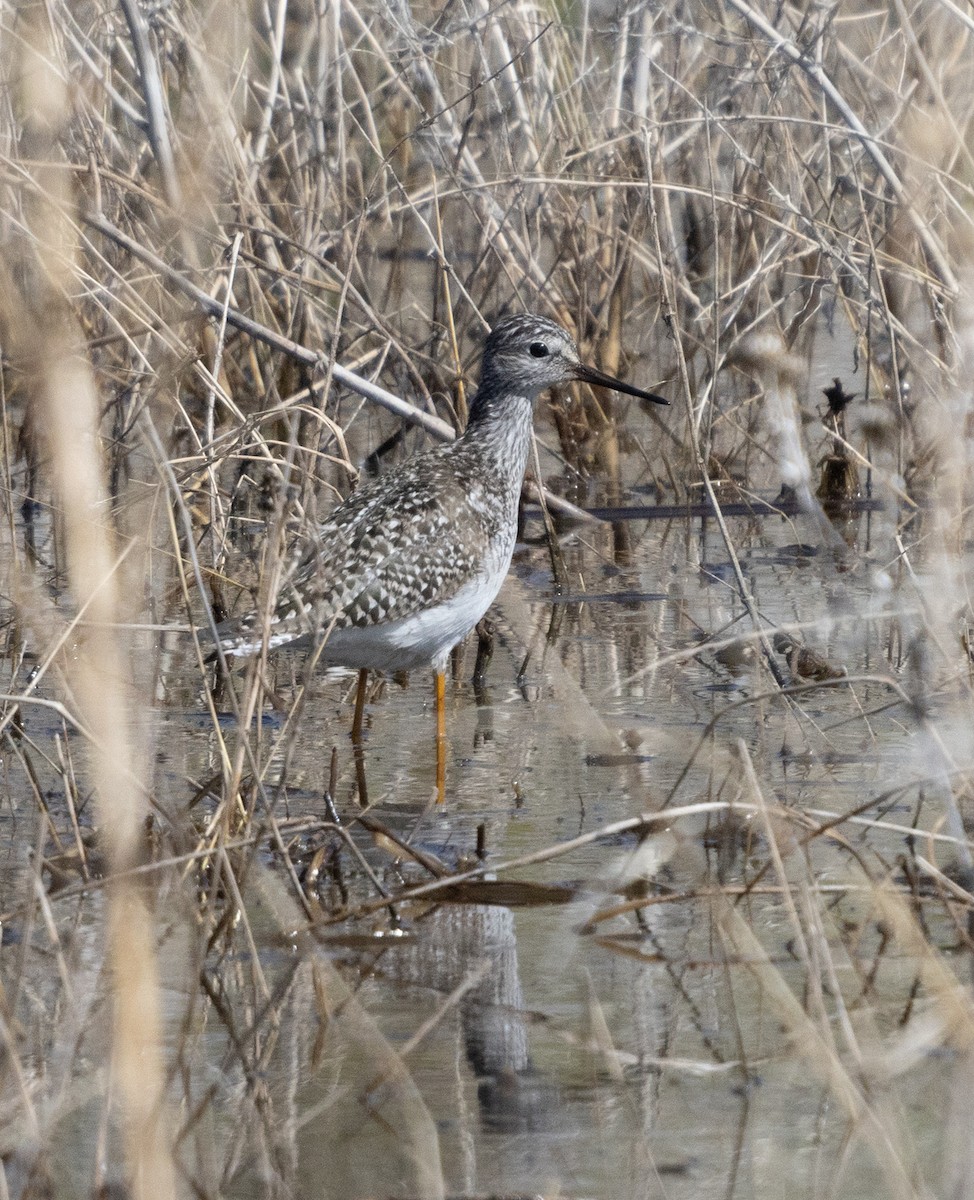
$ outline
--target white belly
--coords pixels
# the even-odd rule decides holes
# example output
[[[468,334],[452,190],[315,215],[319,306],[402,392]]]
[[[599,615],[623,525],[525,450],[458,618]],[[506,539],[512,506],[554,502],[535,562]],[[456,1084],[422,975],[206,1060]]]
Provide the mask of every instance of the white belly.
[[[324,661],[358,669],[372,669],[391,673],[410,670],[432,664],[436,670],[442,670],[449,652],[481,619],[496,596],[506,574],[506,566],[503,572],[492,573],[491,579],[480,577],[466,584],[450,599],[407,617],[367,627],[354,627],[333,631],[326,641],[323,654]]]

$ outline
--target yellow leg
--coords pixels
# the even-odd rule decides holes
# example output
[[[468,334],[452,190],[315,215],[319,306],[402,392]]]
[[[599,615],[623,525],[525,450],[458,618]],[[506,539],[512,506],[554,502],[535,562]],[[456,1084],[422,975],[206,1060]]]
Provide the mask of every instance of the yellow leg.
[[[436,723],[436,781],[437,803],[445,803],[446,742],[445,685],[445,673],[439,670],[435,675]]]

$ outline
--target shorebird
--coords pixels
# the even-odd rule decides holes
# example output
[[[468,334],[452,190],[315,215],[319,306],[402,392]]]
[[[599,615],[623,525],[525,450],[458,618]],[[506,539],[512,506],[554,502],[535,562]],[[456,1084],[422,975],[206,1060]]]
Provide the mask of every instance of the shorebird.
[[[445,795],[445,668],[449,653],[473,628],[492,604],[509,570],[516,538],[519,497],[529,454],[534,403],[547,388],[575,380],[667,405],[666,400],[581,363],[573,337],[547,317],[524,314],[504,317],[495,324],[485,342],[479,388],[470,403],[468,424],[457,441],[411,458],[353,494],[313,530],[281,590],[269,623],[257,610],[245,615],[220,641],[226,655],[248,655],[309,637],[318,639],[323,662],[360,670],[354,730],[360,731],[367,671],[394,673],[432,665],[436,684],[438,800]]]
[[[779,632],[774,635],[773,644],[774,649],[785,657],[794,684],[806,681],[824,682],[848,678],[848,672],[845,667],[837,667],[816,651],[807,646],[796,637],[787,633]]]

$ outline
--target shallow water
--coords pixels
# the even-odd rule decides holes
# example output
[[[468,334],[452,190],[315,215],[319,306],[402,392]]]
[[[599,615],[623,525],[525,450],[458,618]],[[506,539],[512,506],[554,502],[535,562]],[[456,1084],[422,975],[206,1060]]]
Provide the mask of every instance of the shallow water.
[[[533,515],[492,617],[494,652],[484,692],[470,684],[474,646],[465,646],[449,688],[446,804],[432,804],[436,764],[431,679],[378,686],[366,710],[367,826],[359,821],[358,778],[349,733],[354,677],[345,671],[313,674],[298,718],[291,710],[305,670],[299,651],[274,654],[249,732],[233,716],[233,697],[247,697],[248,663],[235,665],[230,689],[215,690],[216,723],[186,638],[167,638],[154,680],[158,856],[196,853],[183,865],[156,869],[172,1103],[183,1171],[204,1195],[633,1197],[919,1194],[955,1177],[954,1134],[970,1062],[964,1037],[947,1031],[950,991],[968,974],[962,889],[954,899],[923,863],[964,868],[958,813],[948,805],[951,747],[964,746],[966,665],[914,670],[915,598],[901,582],[893,586],[890,520],[882,510],[857,517],[851,550],[838,550],[810,517],[796,514],[728,517],[728,534],[763,625],[790,629],[846,676],[782,688],[763,663],[732,561],[713,519],[689,515],[564,531],[561,542],[568,586],[558,593]],[[43,1117],[48,1143],[60,1147],[49,1170],[63,1194],[84,1190],[106,1122],[107,982],[101,968],[103,912],[90,807],[82,791],[76,833],[65,801],[81,742],[50,708],[22,704],[22,725],[4,760],[10,804],[1,813],[6,978],[30,1033],[22,1061],[51,1099]],[[548,854],[499,876],[507,890],[381,903],[437,875]],[[240,806],[221,804],[225,762],[240,764]],[[879,884],[887,879],[906,905],[887,911]],[[775,655],[781,683],[789,683],[786,657]],[[23,689],[29,662],[7,689]]]
[[[893,873],[908,844],[904,826],[935,826],[943,810],[909,786],[882,808],[891,833],[848,825],[800,846],[798,836],[915,776],[927,752],[908,708],[884,681],[893,595],[873,570],[839,570],[830,555],[796,553],[793,523],[768,518],[731,523],[734,542],[763,619],[780,626],[801,618],[808,642],[860,680],[783,697],[755,660],[735,675],[700,641],[746,635],[721,543],[710,522],[642,522],[634,528],[632,564],[622,569],[609,558],[605,528],[584,529],[566,541],[565,553],[579,596],[551,596],[546,550],[522,547],[494,615],[497,632],[487,698],[468,685],[471,652],[449,694],[448,803],[432,807],[434,744],[429,680],[416,675],[404,689],[390,683],[369,706],[365,772],[374,816],[449,867],[472,863],[479,824],[493,865],[635,816],[698,803],[712,808],[662,823],[641,845],[620,834],[514,873],[514,878],[567,885],[570,902],[523,908],[464,903],[382,909],[363,920],[317,926],[321,947],[355,996],[324,1026],[304,941],[281,951],[281,898],[270,904],[264,967],[274,993],[277,1046],[261,1069],[271,1102],[258,1119],[232,1070],[235,1115],[253,1132],[224,1185],[228,1196],[269,1195],[281,1175],[299,1192],[334,1197],[437,1194],[428,1177],[441,1168],[448,1195],[663,1196],[881,1194],[901,1190],[914,1155],[934,1177],[945,1130],[916,1097],[945,1094],[966,1061],[920,1033],[903,1090],[879,1063],[898,1050],[913,1011],[916,961],[883,939],[856,861]],[[357,788],[347,736],[350,675],[316,678],[287,768],[288,802],[277,810],[297,862],[330,843],[322,796],[332,745],[339,753],[338,811],[352,822]],[[215,757],[207,724],[173,714],[166,723],[184,750],[174,768],[202,778]],[[355,842],[391,892],[429,877],[416,865],[399,865],[358,831]],[[825,1047],[852,1071],[883,1078],[884,1092],[857,1107],[832,1076]],[[924,913],[930,941],[950,953],[958,938],[941,904]],[[591,924],[635,888],[647,890],[658,903]],[[735,948],[726,921],[752,931],[763,959]],[[408,1047],[408,1076],[390,1083],[383,1056]],[[274,682],[283,691],[301,663],[298,656],[279,655]],[[341,852],[346,887],[361,898],[363,879],[353,858]],[[801,1017],[782,1015],[770,981],[787,988]],[[260,1163],[281,1140],[286,1162]],[[213,1064],[228,1048],[218,1035],[211,1051]],[[893,1167],[885,1140],[905,1159]],[[725,805],[750,805],[735,819]]]

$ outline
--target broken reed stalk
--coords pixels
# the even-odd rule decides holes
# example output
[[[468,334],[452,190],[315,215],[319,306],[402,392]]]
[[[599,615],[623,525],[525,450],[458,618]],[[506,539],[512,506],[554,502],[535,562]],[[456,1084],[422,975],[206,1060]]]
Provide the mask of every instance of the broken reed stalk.
[[[13,311],[7,314],[31,381],[49,453],[49,468],[67,552],[68,576],[74,600],[91,625],[66,658],[70,705],[90,736],[89,769],[97,801],[98,823],[110,874],[107,896],[107,953],[113,990],[112,1071],[124,1143],[128,1184],[136,1200],[166,1200],[176,1194],[165,1110],[159,986],[149,889],[126,873],[143,862],[145,823],[149,810],[130,647],[119,627],[125,552],[116,547],[110,520],[111,508],[100,444],[100,403],[93,376],[82,350],[83,335],[67,297],[77,289],[77,241],[69,176],[64,170],[60,142],[71,116],[67,84],[54,68],[57,58],[49,24],[36,9],[26,18],[19,80],[23,111],[32,115],[25,132],[35,164],[35,187],[25,201],[32,240],[29,284],[32,327]]]

